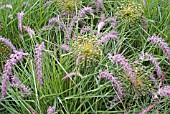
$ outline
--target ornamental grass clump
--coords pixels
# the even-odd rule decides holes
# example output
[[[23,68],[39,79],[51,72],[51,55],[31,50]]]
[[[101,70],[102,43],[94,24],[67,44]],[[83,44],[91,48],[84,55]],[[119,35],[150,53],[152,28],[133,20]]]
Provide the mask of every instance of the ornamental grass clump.
[[[10,59],[7,60],[5,65],[4,66],[2,76],[2,84],[1,88],[2,96],[1,100],[4,101],[5,99],[7,89],[8,85],[9,82],[13,75],[13,70],[15,65],[22,60],[24,56],[28,56],[30,54],[26,53],[25,53],[21,51],[15,50],[13,54],[10,55]]]
[[[126,1],[119,5],[121,6],[117,7],[115,15],[119,22],[121,22],[125,23],[129,25],[132,25],[139,22],[140,20],[141,22],[142,17],[144,12],[140,4],[137,4],[133,2],[128,0],[129,1]]]
[[[87,29],[82,28],[80,31],[73,31],[77,29],[74,28],[77,21],[78,21],[86,16],[86,13],[91,13],[89,14],[93,15],[93,11],[92,8],[88,7],[84,7],[86,8],[81,9],[77,16],[73,17],[73,19],[70,23],[67,29],[66,30],[66,35],[64,41],[66,43],[61,45],[61,49],[73,53],[74,56],[77,57],[76,64],[77,66],[79,61],[79,65],[88,67],[90,66],[94,66],[91,64],[95,64],[100,60],[102,53],[103,42],[104,44],[112,39],[118,39],[117,32],[114,30],[117,25],[117,22],[115,18],[109,18],[105,20],[105,23],[109,23],[113,24],[114,27],[108,32],[101,32],[96,30],[90,29],[93,27],[89,26],[84,26],[85,28],[89,28]],[[96,25],[96,28],[100,26]],[[102,29],[101,27],[100,29]]]

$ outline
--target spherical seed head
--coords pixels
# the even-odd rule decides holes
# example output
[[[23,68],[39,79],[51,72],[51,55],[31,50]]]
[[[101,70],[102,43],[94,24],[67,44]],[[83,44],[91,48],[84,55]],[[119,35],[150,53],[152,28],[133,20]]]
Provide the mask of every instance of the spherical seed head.
[[[138,4],[136,4],[132,2],[129,1],[125,3],[120,5],[120,7],[117,7],[117,9],[115,15],[119,22],[125,22],[129,24],[132,24],[138,22],[142,17],[144,11],[143,11],[142,7]]]
[[[63,12],[70,14],[75,12],[76,10],[76,8],[80,8],[81,4],[81,0],[60,0],[57,2],[57,6],[63,14]]]
[[[102,53],[99,43],[97,39],[97,37],[90,35],[86,35],[82,36],[78,36],[76,41],[73,43],[72,47],[73,51],[76,56],[84,55],[85,56],[81,59],[90,63],[96,61],[98,61]]]

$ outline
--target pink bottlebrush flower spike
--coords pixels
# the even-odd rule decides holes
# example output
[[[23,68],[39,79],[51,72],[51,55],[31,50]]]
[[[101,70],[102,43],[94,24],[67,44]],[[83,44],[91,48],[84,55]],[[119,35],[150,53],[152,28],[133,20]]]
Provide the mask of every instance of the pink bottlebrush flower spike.
[[[27,26],[22,26],[22,28],[26,30],[30,36],[31,38],[34,34],[35,36],[35,34],[34,30]]]
[[[17,14],[18,18],[18,23],[20,31],[22,32],[22,22],[24,14],[24,12],[21,12]]]
[[[160,38],[158,37],[160,36],[156,36],[154,33],[154,35],[148,38],[148,42],[149,41],[152,43],[156,43],[163,51],[168,58],[170,62],[170,48],[167,43],[166,43],[164,39]]]
[[[53,114],[55,111],[55,106],[50,107],[52,106],[50,106],[47,110],[47,114]]]
[[[106,34],[108,35],[103,36],[101,40],[98,41],[101,43],[102,43],[106,42],[111,39],[113,39],[117,40],[118,39],[117,32],[115,31],[111,31],[113,32]]]
[[[156,104],[152,104],[154,105],[151,105],[141,110],[143,111],[138,114],[146,114],[152,109],[156,106]]]
[[[22,95],[23,97],[27,97],[29,95],[29,91],[30,91],[28,87],[27,87],[23,84],[21,84],[20,80],[17,76],[13,76],[15,77],[12,77],[11,82],[11,86],[17,88],[18,88],[26,94],[27,95]]]
[[[146,59],[149,59],[151,61],[155,68],[157,73],[157,76],[160,78],[162,76],[162,72],[158,62],[157,62],[156,58],[154,58],[151,54],[145,53]]]
[[[133,74],[133,70],[130,64],[129,64],[127,59],[125,59],[125,57],[123,55],[119,54],[117,54],[113,56],[112,56],[109,52],[108,57],[112,62],[117,61],[123,68],[126,73],[130,76],[130,80],[131,80],[133,85],[136,86],[136,82],[134,72]]]
[[[169,85],[167,86],[162,87],[156,92],[161,96],[170,96],[170,86]]]
[[[38,80],[39,83],[42,87],[44,85],[43,81],[43,77],[42,64],[43,51],[45,47],[44,42],[40,43],[42,44],[37,44],[35,48],[35,59],[36,69],[36,73]]]
[[[84,18],[86,14],[86,13],[90,13],[93,17],[94,16],[94,12],[92,8],[90,7],[83,7],[85,8],[81,9],[78,15],[79,18]]]
[[[66,44],[62,44],[60,48],[65,51],[69,51],[70,50],[70,46]]]
[[[68,74],[61,79],[64,80],[71,77],[76,76],[78,74],[75,72],[71,72],[73,73]]]
[[[20,61],[22,60],[24,56],[28,56],[29,54],[28,53],[24,53],[20,51],[14,50],[14,54],[12,54],[10,55],[10,59],[7,60],[5,65],[4,66],[2,76],[2,84],[1,89],[2,97],[1,98],[3,102],[5,99],[7,89],[9,80],[11,78],[14,65],[15,65]]]
[[[104,5],[102,1],[103,0],[96,0],[96,12],[98,13],[100,8],[103,9],[105,9]]]
[[[15,52],[16,48],[11,42],[9,39],[3,38],[0,36],[0,42],[2,42],[6,44],[13,52],[14,50]]]
[[[98,78],[100,79],[101,78],[105,78],[109,80],[112,84],[117,86],[117,88],[118,94],[121,100],[123,99],[122,85],[122,84],[120,81],[119,82],[117,77],[113,77],[113,74],[108,72],[108,70],[105,70],[103,73],[100,69],[99,72]]]

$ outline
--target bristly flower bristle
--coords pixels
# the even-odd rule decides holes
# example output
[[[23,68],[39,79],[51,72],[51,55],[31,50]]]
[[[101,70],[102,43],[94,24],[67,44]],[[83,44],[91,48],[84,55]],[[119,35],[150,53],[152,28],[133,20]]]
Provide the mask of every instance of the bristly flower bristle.
[[[18,16],[18,25],[21,32],[22,32],[22,22],[24,14],[24,12],[21,12],[17,14]]]
[[[124,59],[126,58],[122,55],[120,54],[117,54],[113,56],[112,56],[109,52],[108,57],[114,64],[114,61],[117,61],[123,68],[125,72],[129,75],[133,85],[136,86],[136,82],[134,72],[133,74],[133,70],[130,64],[129,64],[127,59]]]
[[[36,69],[36,73],[38,80],[39,83],[42,87],[44,85],[43,80],[42,64],[43,52],[43,51],[45,47],[44,42],[40,43],[42,44],[37,44],[35,48],[35,59]]]
[[[163,86],[165,87],[161,87],[157,92],[160,96],[170,96],[170,86]]]
[[[119,80],[118,82],[118,78],[113,76],[113,74],[108,72],[108,70],[105,70],[103,73],[100,69],[99,72],[98,78],[100,79],[101,78],[105,78],[109,80],[113,85],[116,85],[118,93],[119,96],[121,100],[123,99],[123,95],[122,84]]]
[[[71,72],[73,73],[68,74],[61,79],[64,80],[77,75],[77,73],[75,72]]]
[[[28,53],[24,53],[20,51],[15,50],[14,52],[15,53],[10,55],[10,59],[7,60],[5,65],[3,69],[2,80],[1,93],[2,91],[2,98],[1,98],[3,102],[5,100],[6,92],[9,80],[11,78],[13,70],[14,65],[15,65],[20,61],[22,60],[24,56],[28,56],[29,54]]]
[[[157,37],[155,33],[154,35],[148,38],[148,42],[149,40],[152,44],[155,43],[160,47],[168,58],[170,62],[170,48],[167,43],[166,43],[164,39],[163,39],[158,36]]]
[[[146,114],[152,109],[156,106],[156,104],[152,104],[154,105],[151,105],[141,110],[143,111],[138,114]]]
[[[53,114],[55,111],[55,106],[50,106],[47,110],[47,114]]]
[[[5,44],[13,51],[17,50],[16,49],[16,48],[11,42],[9,39],[3,38],[0,36],[0,42],[1,42]]]

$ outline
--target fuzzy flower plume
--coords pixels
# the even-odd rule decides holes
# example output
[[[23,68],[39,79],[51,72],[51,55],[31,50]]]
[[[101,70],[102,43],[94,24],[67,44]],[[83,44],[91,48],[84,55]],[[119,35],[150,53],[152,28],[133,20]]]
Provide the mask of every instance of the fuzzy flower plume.
[[[157,63],[157,59],[152,56],[151,54],[145,53],[145,55],[146,59],[151,61],[155,68],[157,73],[157,76],[160,78],[162,76],[162,72],[158,62]]]
[[[8,83],[11,77],[12,77],[12,73],[14,65],[15,65],[20,61],[22,60],[24,56],[28,56],[30,54],[19,51],[15,50],[14,52],[15,53],[10,55],[10,59],[7,60],[5,65],[4,66],[2,76],[2,84],[1,89],[2,97],[2,101],[6,100],[5,99],[7,89],[8,85]]]
[[[94,12],[92,8],[90,7],[83,7],[85,8],[81,9],[78,15],[79,18],[84,18],[88,12],[89,13],[93,16],[94,14]]]
[[[60,48],[65,51],[69,51],[70,50],[70,46],[66,44],[62,44]]]
[[[108,70],[105,70],[103,73],[100,69],[99,71],[98,79],[99,77],[99,79],[104,78],[108,79],[112,84],[117,86],[117,88],[118,94],[121,100],[123,99],[122,85],[120,81],[119,82],[117,77],[113,77],[113,74],[108,72]]]
[[[138,114],[146,114],[152,109],[156,106],[156,104],[152,104],[154,105],[151,105],[141,110],[143,111]]]
[[[13,76],[15,77],[12,77],[11,82],[11,86],[17,88],[18,88],[26,94],[27,95],[22,95],[22,97],[27,97],[29,95],[29,91],[30,91],[28,87],[26,87],[23,83],[22,85],[20,80],[17,76]]]
[[[48,23],[49,26],[53,24],[58,23],[60,27],[61,25],[61,28],[64,28],[65,27],[64,23],[60,20],[59,21],[59,17],[54,17],[50,19]]]
[[[12,9],[12,5],[8,4],[2,6],[0,6],[0,10],[3,9],[7,8]]]
[[[39,83],[42,87],[44,85],[43,80],[42,65],[42,63],[43,51],[45,47],[44,42],[40,43],[42,44],[37,44],[35,48],[35,59],[36,69],[36,73],[38,80]]]
[[[115,31],[113,31],[107,34],[108,35],[103,36],[101,40],[98,41],[101,43],[103,43],[109,41],[110,39],[114,39],[117,40],[118,38],[117,34],[119,34]]]
[[[117,54],[113,56],[112,56],[109,52],[108,57],[114,64],[114,61],[117,61],[123,68],[126,73],[130,76],[130,80],[131,80],[133,85],[136,86],[136,82],[134,72],[133,74],[133,70],[130,64],[129,64],[127,59],[125,59],[125,57],[123,55],[119,54]]]
[[[152,44],[155,43],[160,47],[168,58],[170,62],[170,48],[167,43],[166,43],[164,39],[160,38],[158,37],[160,36],[156,36],[154,33],[154,35],[148,38],[148,42],[149,40]]]
[[[102,1],[103,0],[96,0],[96,12],[98,13],[100,8],[103,9],[105,9],[104,5]]]
[[[106,19],[99,22],[98,27],[98,32],[100,32],[100,31],[107,23],[111,22],[112,25],[113,23],[113,27],[115,27],[119,24],[118,23],[115,17],[110,17]]]
[[[23,29],[27,31],[31,38],[33,35],[35,35],[35,31],[29,27],[27,26],[22,26]]]
[[[47,110],[47,114],[53,114],[55,110],[55,106],[50,107],[52,106],[50,106]]]
[[[17,14],[18,18],[18,23],[20,31],[22,32],[22,22],[24,14],[24,12],[21,12]]]
[[[163,86],[165,87],[161,87],[157,92],[160,96],[170,96],[170,86]]]
[[[1,42],[5,44],[13,51],[17,50],[16,49],[16,48],[11,42],[9,39],[3,38],[0,36],[0,42]]]
[[[75,72],[71,72],[73,73],[68,74],[61,79],[64,80],[71,77],[76,76],[78,74]]]

